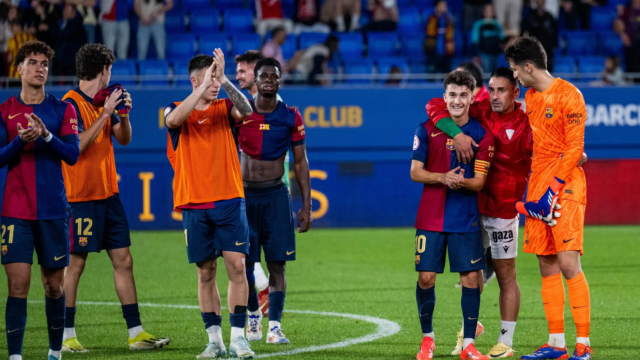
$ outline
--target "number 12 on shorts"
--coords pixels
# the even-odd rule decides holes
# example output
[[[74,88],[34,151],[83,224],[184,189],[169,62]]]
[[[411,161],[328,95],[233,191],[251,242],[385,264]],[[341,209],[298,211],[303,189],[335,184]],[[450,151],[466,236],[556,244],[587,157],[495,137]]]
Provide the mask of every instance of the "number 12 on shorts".
[[[92,219],[88,218],[79,218],[74,221],[77,225],[78,231],[77,233],[80,237],[81,235],[88,236],[92,236],[92,232],[91,230],[93,223]],[[83,221],[86,225],[83,233],[83,231],[82,227]]]

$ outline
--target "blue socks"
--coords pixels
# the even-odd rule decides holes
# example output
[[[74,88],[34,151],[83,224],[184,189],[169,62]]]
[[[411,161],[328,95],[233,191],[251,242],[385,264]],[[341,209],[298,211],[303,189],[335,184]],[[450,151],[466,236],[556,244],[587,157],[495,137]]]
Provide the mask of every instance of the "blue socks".
[[[422,332],[423,334],[427,334],[433,332],[433,322],[432,322],[436,299],[435,292],[435,287],[423,289],[417,283],[416,292],[416,300],[418,308],[419,316]]]
[[[21,355],[27,318],[27,300],[25,299],[14,297],[8,297],[6,304],[5,319],[6,331],[6,335],[9,355]]]
[[[75,327],[75,323],[76,307],[66,307],[65,326],[65,328],[73,328]]]
[[[59,299],[53,299],[45,296],[45,305],[48,329],[50,351],[61,351],[63,339],[65,320],[65,296],[64,293]],[[26,315],[26,308],[25,313]]]
[[[122,305],[122,309],[123,317],[126,322],[128,330],[129,329],[139,326],[141,326],[140,316],[137,303],[134,304]]]
[[[254,269],[255,265],[250,265],[252,266],[246,268],[246,275],[248,283],[249,290],[248,301],[247,307],[249,312],[255,312],[259,310],[259,305],[258,294],[255,286],[255,282]]]
[[[212,326],[221,326],[222,317],[214,312],[202,313],[201,311],[201,315],[205,325],[205,329],[207,329],[211,327]]]
[[[281,322],[282,313],[284,308],[285,296],[285,292],[278,291],[274,292],[269,292],[269,321],[274,321]]]
[[[475,339],[476,327],[477,327],[480,305],[480,288],[468,288],[463,286],[462,291],[461,304],[463,316],[464,332],[464,339]]]
[[[236,313],[230,313],[230,323],[232,328],[240,328],[244,329],[247,320],[246,307],[242,306],[236,306],[236,310],[235,308]]]

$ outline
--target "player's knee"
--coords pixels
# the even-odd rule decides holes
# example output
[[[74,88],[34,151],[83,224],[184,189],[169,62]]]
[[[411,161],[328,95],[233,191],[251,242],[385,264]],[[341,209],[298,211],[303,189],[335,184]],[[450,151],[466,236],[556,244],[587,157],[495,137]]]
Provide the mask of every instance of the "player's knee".
[[[9,296],[14,297],[26,298],[28,294],[30,286],[30,277],[12,277],[8,279]]]
[[[208,268],[206,269],[198,269],[198,281],[202,284],[208,284],[215,283],[215,277],[216,275],[214,270],[213,272],[213,269]]]
[[[471,271],[469,272],[464,272],[460,273],[461,285],[467,288],[479,288],[480,285],[479,282],[480,277],[478,275],[479,271]]]
[[[117,259],[114,259],[113,264],[114,270],[119,271],[128,271],[128,272],[132,271],[133,267],[133,260],[131,255],[130,253]]]
[[[284,262],[271,262],[267,263],[267,267],[269,271],[270,276],[274,275],[280,277],[284,277],[285,273],[286,266],[286,262],[282,261]]]
[[[436,278],[436,274],[431,272],[420,272],[418,282],[420,287],[424,289],[427,289],[432,287],[435,286]]]
[[[46,296],[50,298],[56,299],[62,296],[64,291],[64,286],[63,279],[59,279],[56,277],[49,277],[43,279],[43,283]]]

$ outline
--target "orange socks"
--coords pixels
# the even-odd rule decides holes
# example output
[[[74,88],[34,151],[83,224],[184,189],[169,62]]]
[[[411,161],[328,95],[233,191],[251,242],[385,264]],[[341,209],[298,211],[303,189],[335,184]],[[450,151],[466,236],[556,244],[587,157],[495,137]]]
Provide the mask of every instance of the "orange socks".
[[[564,286],[561,273],[560,274],[547,277],[542,277],[542,296],[545,313],[549,326],[549,333],[551,334],[564,333],[564,317],[565,295]],[[588,298],[588,288],[587,290],[587,300]],[[579,307],[583,305],[575,305]]]
[[[572,313],[576,327],[578,337],[588,338],[590,331],[590,298],[589,287],[583,272],[571,279],[567,279],[568,293]]]

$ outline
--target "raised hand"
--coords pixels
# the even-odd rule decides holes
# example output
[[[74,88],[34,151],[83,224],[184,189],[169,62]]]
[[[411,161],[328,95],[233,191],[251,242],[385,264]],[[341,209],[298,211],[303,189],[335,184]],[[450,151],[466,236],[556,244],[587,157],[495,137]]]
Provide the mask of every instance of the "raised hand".
[[[225,76],[224,72],[225,68],[225,61],[224,54],[221,49],[217,48],[213,51],[214,57],[214,64],[216,65],[215,72],[215,76],[221,83]]]
[[[202,89],[207,89],[215,83],[215,79],[214,75],[216,71],[216,64],[215,59],[214,61],[211,65],[206,71],[204,77],[203,82],[200,86],[204,88]]]
[[[103,113],[107,114],[110,116],[114,113],[116,106],[120,104],[122,101],[121,96],[123,91],[119,89],[109,95],[105,101],[103,109]]]
[[[130,111],[132,108],[132,99],[130,94],[125,88],[124,93],[125,97],[124,101],[125,103],[125,107],[127,107]]]

